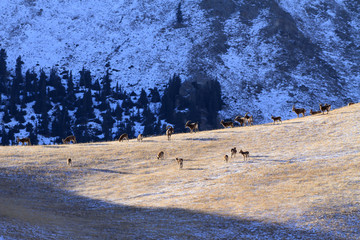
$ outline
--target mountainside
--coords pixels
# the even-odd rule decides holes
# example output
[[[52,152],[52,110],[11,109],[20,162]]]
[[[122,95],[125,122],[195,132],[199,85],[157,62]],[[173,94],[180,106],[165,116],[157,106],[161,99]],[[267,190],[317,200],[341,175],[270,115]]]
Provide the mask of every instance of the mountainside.
[[[360,239],[360,202],[359,177],[360,159],[360,134],[359,123],[353,119],[360,119],[360,103],[321,114],[291,119],[283,122],[191,133],[175,133],[168,142],[167,136],[145,137],[141,143],[135,139],[123,142],[111,141],[94,143],[26,146],[0,146],[0,238],[13,239],[252,239]],[[245,161],[239,150],[249,151],[249,158]],[[183,158],[183,169],[179,168],[175,158]],[[230,149],[235,148],[239,151],[233,158],[230,154]],[[157,155],[161,150],[165,153],[163,159],[157,159]],[[72,166],[67,166],[67,158],[72,159]],[[229,157],[228,161],[223,161],[226,153]]]
[[[87,1],[13,0],[0,2],[0,47],[7,50],[9,66],[14,66],[16,58],[21,55],[27,69],[48,69],[55,67],[61,70],[72,70],[75,74],[84,67],[90,70],[94,76],[100,78],[108,71],[112,74],[113,86],[118,82],[129,92],[134,91],[140,93],[141,88],[147,89],[157,87],[162,91],[170,76],[177,73],[184,82],[197,82],[201,84],[209,80],[218,80],[221,84],[224,107],[220,114],[220,118],[232,118],[247,111],[253,114],[257,123],[267,122],[271,115],[282,115],[285,120],[294,114],[289,112],[293,104],[299,107],[317,109],[319,103],[329,103],[335,108],[342,106],[351,101],[356,102],[360,99],[360,71],[358,67],[360,63],[360,8],[357,0],[310,1],[302,0],[295,3],[291,0],[281,1],[270,0],[260,1],[205,0],[183,1],[168,1],[164,0],[144,1],[91,0]],[[195,87],[191,84],[183,84],[180,94],[187,96],[193,92]]]

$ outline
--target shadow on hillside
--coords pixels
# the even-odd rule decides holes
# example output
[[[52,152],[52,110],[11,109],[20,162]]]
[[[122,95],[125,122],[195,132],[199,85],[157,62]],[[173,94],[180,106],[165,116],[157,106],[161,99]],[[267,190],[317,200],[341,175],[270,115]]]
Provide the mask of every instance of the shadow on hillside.
[[[148,139],[144,139],[144,140],[141,141],[143,142],[156,142],[158,141]]]
[[[204,168],[183,168],[183,170],[204,170]]]
[[[65,148],[68,146],[62,145],[40,145],[44,148]]]
[[[99,146],[110,145],[108,143],[89,143],[89,145]]]
[[[87,170],[101,172],[107,173],[122,174],[133,174],[129,172],[124,172],[112,170],[106,169],[89,168],[87,168],[87,169]]]
[[[218,141],[218,138],[187,138],[184,140],[197,141]]]
[[[1,168],[0,173],[0,210],[6,207],[1,199],[13,199],[17,201],[7,201],[13,204],[12,209],[29,209],[32,216],[28,217],[7,211],[6,216],[12,223],[25,223],[8,229],[5,233],[1,233],[5,238],[26,239],[44,239],[48,238],[65,239],[335,239],[332,235],[314,230],[306,231],[290,226],[254,220],[223,216],[176,208],[159,208],[126,206],[119,204],[109,203],[77,195],[69,191],[58,190],[54,185],[37,182],[33,176],[23,175],[18,172],[7,173]],[[127,184],[120,181],[113,184]],[[161,196],[161,192],[155,194]],[[20,227],[21,231],[17,231]]]

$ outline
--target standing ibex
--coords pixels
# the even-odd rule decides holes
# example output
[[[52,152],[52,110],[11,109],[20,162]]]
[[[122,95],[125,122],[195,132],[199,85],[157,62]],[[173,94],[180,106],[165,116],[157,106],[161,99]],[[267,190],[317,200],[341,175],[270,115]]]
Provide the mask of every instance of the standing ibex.
[[[250,127],[253,123],[253,116],[248,116],[249,113],[247,112],[244,116],[245,123],[244,121],[245,125],[247,123]]]
[[[120,142],[126,140],[130,141],[129,140],[129,138],[127,133],[123,133],[119,138],[118,141]]]
[[[249,156],[249,152],[247,151],[242,151],[242,148],[239,152],[243,155],[244,159],[244,160],[248,160],[247,159]]]
[[[295,108],[295,105],[293,105],[292,110],[294,112],[298,115],[296,116],[299,117],[299,114],[302,114],[304,118],[306,111],[304,108]]]
[[[275,124],[276,121],[280,121],[278,122],[282,123],[282,121],[280,116],[276,117],[272,116],[271,117],[274,122],[273,124]]]
[[[322,113],[323,115],[325,111],[326,111],[328,115],[329,110],[330,112],[331,106],[332,105],[327,104],[321,105],[323,104],[319,104],[320,110]]]
[[[17,142],[20,143],[21,141],[22,145],[26,145],[24,144],[27,143],[27,145],[31,145],[31,142],[29,137],[21,138],[17,137]]]
[[[72,162],[71,158],[68,158],[67,160],[67,164],[68,166],[72,166]]]
[[[229,159],[228,155],[224,155],[224,161],[227,162],[228,162],[228,158]]]
[[[76,137],[72,135],[69,136],[64,139],[62,139],[62,141],[64,144],[69,143],[72,141],[74,143],[76,143]]]
[[[234,126],[232,121],[229,121],[225,122],[224,120],[220,120],[222,121],[220,122],[223,127],[226,128],[230,127],[233,128]]]
[[[169,142],[171,139],[171,135],[174,134],[174,128],[171,126],[167,126],[166,130],[166,134],[168,138]]]
[[[186,122],[185,127],[185,128],[189,128],[191,133],[194,132],[199,131],[198,126],[198,122],[195,122],[191,123],[190,120]]]
[[[139,134],[137,138],[138,143],[139,142],[142,142],[143,138],[143,135],[141,134]]]
[[[234,157],[236,157],[237,150],[235,146],[234,148],[231,149],[231,158]]]
[[[177,163],[179,164],[179,168],[182,169],[183,167],[183,159],[181,158],[176,158]]]

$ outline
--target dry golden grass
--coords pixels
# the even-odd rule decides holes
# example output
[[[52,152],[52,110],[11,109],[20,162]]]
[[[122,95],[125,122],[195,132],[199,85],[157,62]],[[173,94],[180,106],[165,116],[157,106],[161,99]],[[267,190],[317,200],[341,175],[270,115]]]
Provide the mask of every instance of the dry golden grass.
[[[151,238],[215,238],[228,235],[213,228],[222,228],[218,222],[231,221],[229,233],[234,234],[237,228],[243,234],[249,234],[237,225],[256,223],[255,228],[263,232],[238,236],[246,238],[268,236],[275,238],[290,238],[294,234],[301,238],[321,238],[325,236],[354,239],[360,238],[360,231],[357,226],[360,219],[360,173],[360,103],[334,110],[330,113],[291,119],[275,125],[269,120],[268,124],[183,134],[174,134],[169,142],[166,135],[148,138],[138,143],[136,139],[124,142],[110,142],[48,146],[12,146],[0,148],[0,175],[4,180],[0,187],[0,210],[3,217],[17,221],[15,225],[42,225],[42,233],[28,233],[38,236],[45,236],[53,231],[58,236],[88,236],[101,239],[101,229],[110,229],[106,234],[121,233],[128,238],[144,236]],[[249,160],[245,162],[240,152],[226,164],[223,159],[224,153],[229,155],[232,147],[250,152]],[[184,168],[180,170],[175,160],[176,156],[184,159]],[[168,214],[183,221],[174,221],[180,227],[170,226],[175,223],[166,218]],[[165,160],[156,160],[158,151],[165,151]],[[85,200],[96,205],[90,212]],[[74,167],[67,167],[66,160],[70,157]],[[212,216],[209,227],[205,224],[208,215]],[[184,231],[190,226],[199,232]],[[134,221],[140,221],[142,227],[134,225]],[[156,211],[150,217],[145,211]],[[71,200],[55,201],[64,198]],[[192,214],[201,214],[197,218]]]

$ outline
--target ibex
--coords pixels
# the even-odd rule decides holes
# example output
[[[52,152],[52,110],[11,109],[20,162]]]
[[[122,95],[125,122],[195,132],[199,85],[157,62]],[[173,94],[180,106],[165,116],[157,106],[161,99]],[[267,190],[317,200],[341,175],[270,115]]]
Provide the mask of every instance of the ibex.
[[[220,122],[223,127],[226,128],[230,127],[233,128],[234,126],[232,121],[229,121],[225,122],[224,120],[220,120],[222,121]]]
[[[237,117],[233,120],[239,122],[241,126],[243,126],[245,122],[245,119],[239,116],[235,116]]]
[[[166,134],[168,138],[169,142],[171,139],[171,135],[174,134],[174,128],[171,126],[167,126],[166,130]]]
[[[183,167],[183,159],[181,158],[176,158],[177,163],[179,164],[179,168],[182,169]]]
[[[188,127],[189,128],[191,133],[194,131],[194,132],[199,131],[198,126],[198,122],[195,122],[191,123],[190,120],[186,122],[185,127],[186,128]]]
[[[164,153],[165,152],[161,151],[157,154],[157,159],[159,160],[160,159],[164,159]]]
[[[224,155],[224,161],[227,162],[228,162],[228,158],[229,159],[228,155]]]
[[[21,138],[17,137],[17,142],[20,143],[21,141],[22,145],[26,145],[24,144],[27,143],[27,145],[31,145],[31,142],[29,137]]]
[[[119,138],[118,141],[120,142],[126,140],[130,141],[129,140],[129,138],[127,133],[123,133]]]
[[[247,151],[242,151],[242,148],[239,152],[243,155],[244,159],[244,160],[248,160],[247,159],[249,156],[249,152]]]
[[[348,106],[354,105],[356,103],[352,102],[350,102],[349,101]]]
[[[321,113],[321,111],[313,111],[311,108],[310,110],[310,114],[313,115]]]
[[[237,152],[236,147],[235,147],[231,149],[231,158],[235,157]]]
[[[295,108],[295,105],[293,105],[292,110],[294,112],[298,115],[296,116],[299,117],[299,114],[302,114],[304,118],[306,111],[304,108]]]
[[[74,143],[76,143],[76,137],[72,135],[69,136],[64,139],[62,139],[62,141],[64,144],[69,143],[72,141]]]
[[[142,142],[143,138],[143,135],[141,134],[139,134],[137,138],[138,143],[139,142]]]
[[[323,104],[319,104],[320,110],[322,113],[323,115],[325,111],[326,111],[328,115],[329,110],[330,112],[331,106],[332,105],[327,104],[321,105]]]
[[[68,158],[67,160],[67,164],[68,166],[72,166],[72,162],[71,158]]]
[[[282,123],[282,121],[280,116],[276,117],[272,116],[271,117],[274,122],[273,124],[275,124],[276,121],[280,121],[278,122]]]
[[[245,123],[247,122],[247,123],[250,127],[253,123],[253,116],[248,116],[249,113],[247,112],[244,117]]]

